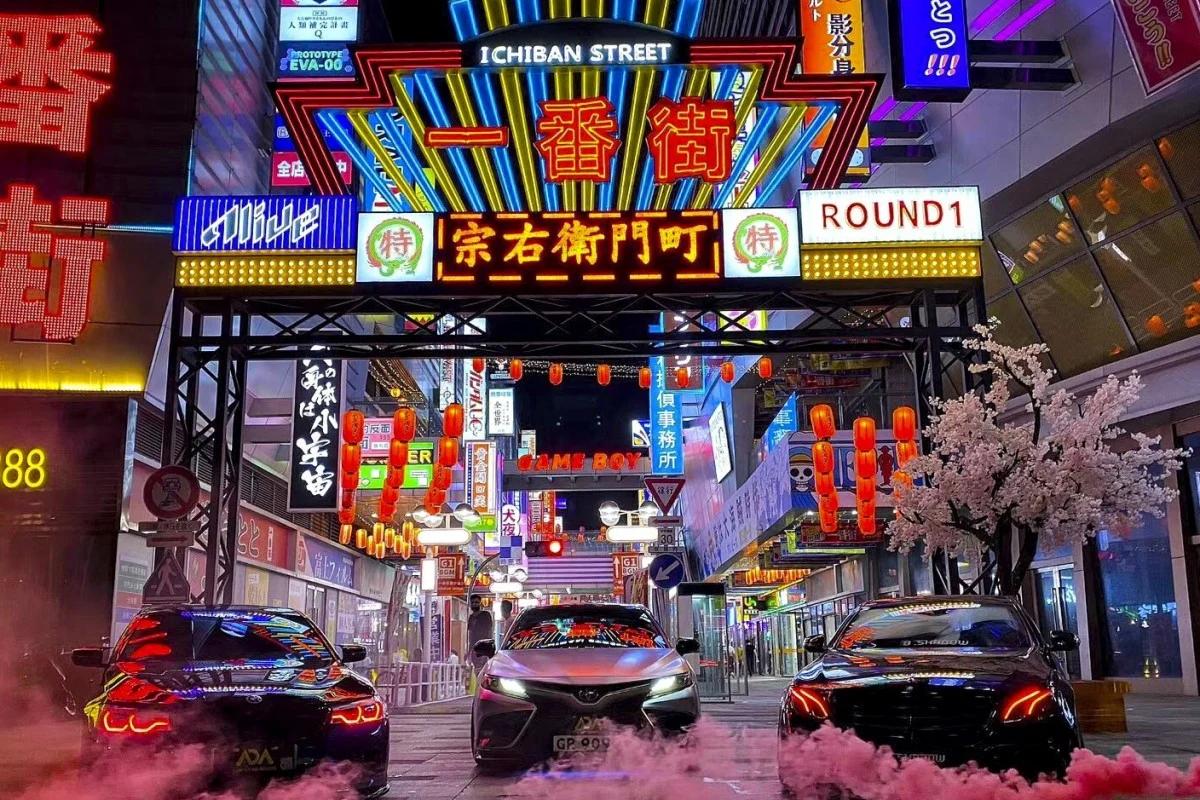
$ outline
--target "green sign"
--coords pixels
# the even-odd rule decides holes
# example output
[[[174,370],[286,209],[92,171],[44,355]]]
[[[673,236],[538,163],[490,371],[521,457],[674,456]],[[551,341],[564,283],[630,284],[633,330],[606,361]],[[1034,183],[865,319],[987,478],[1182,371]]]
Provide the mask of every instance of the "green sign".
[[[425,489],[431,485],[433,476],[435,443],[431,441],[414,441],[409,443],[408,454],[408,463],[401,489]],[[360,466],[359,490],[379,490],[383,488],[387,473],[387,463],[365,463]]]
[[[489,512],[487,513],[480,513],[479,520],[473,523],[465,523],[464,528],[468,531],[474,533],[495,533],[497,530],[497,514]]]

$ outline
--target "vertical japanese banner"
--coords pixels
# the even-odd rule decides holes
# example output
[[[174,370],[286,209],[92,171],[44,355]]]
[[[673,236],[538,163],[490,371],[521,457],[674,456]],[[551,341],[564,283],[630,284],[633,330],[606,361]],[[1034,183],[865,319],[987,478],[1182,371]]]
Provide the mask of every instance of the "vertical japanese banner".
[[[439,363],[438,411],[444,411],[447,406],[455,402],[456,390],[456,360],[444,358]],[[437,327],[438,336],[443,336],[453,329],[454,321],[453,317],[444,315],[438,318]]]
[[[799,0],[798,14],[799,31],[803,41],[802,52],[802,69],[805,74],[849,75],[862,73],[866,70],[864,18],[862,0]],[[864,126],[846,174],[857,176],[870,175],[869,136]],[[805,157],[808,170],[814,167],[827,138],[827,131],[822,131],[817,134]],[[818,112],[811,109],[806,115],[806,124],[810,124]]]
[[[341,360],[323,359],[300,359],[296,363],[289,480],[288,511],[337,511],[340,448],[338,431],[341,408],[343,367]]]
[[[665,379],[665,360],[662,356],[650,358],[650,366],[652,374],[651,388],[649,393],[650,409],[651,443],[650,456],[652,472],[657,475],[683,475],[683,443],[682,410],[679,406],[679,394],[667,389]]]
[[[1124,33],[1147,95],[1151,95],[1200,68],[1200,5],[1178,0],[1113,0]]]
[[[889,0],[889,12],[893,97],[903,101],[927,101],[960,102],[970,93],[969,55],[966,0]]]
[[[466,487],[468,495],[467,502],[480,513],[494,512],[496,508],[497,469],[496,471],[497,451],[495,443],[488,441],[471,442],[466,445]]]
[[[488,384],[485,362],[483,371],[476,371],[471,360],[462,361],[463,375],[462,403],[464,410],[464,420],[463,441],[468,442],[484,440],[487,436],[488,412],[487,408]]]

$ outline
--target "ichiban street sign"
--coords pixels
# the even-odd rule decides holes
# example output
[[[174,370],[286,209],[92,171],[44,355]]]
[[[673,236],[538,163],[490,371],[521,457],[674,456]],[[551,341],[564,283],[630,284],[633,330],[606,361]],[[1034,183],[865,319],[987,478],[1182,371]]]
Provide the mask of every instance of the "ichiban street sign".
[[[663,514],[668,514],[678,498],[686,479],[674,477],[647,477],[644,482],[646,488],[650,496]]]
[[[182,466],[170,465],[156,470],[146,481],[143,492],[143,500],[148,510],[159,520],[172,520],[184,517],[196,507],[200,499],[201,490],[198,480],[192,471]]]

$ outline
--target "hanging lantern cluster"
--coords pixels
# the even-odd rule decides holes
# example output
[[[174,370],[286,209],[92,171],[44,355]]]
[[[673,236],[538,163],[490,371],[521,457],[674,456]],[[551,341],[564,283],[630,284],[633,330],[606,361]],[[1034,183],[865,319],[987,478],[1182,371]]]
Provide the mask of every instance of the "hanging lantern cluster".
[[[365,429],[365,418],[361,411],[349,410],[343,414],[341,430],[342,431],[341,460],[339,486],[341,493],[339,503],[339,541],[343,544],[349,544],[353,531],[353,527],[356,517],[356,493],[359,483],[359,474],[361,462],[361,444]]]
[[[856,498],[859,531],[868,536],[876,532],[876,477],[877,467],[876,438],[876,423],[871,417],[860,417],[854,421],[853,436],[855,451]]]
[[[836,424],[833,410],[829,405],[821,404],[811,407],[809,414],[810,424],[817,441],[813,443],[812,452],[814,472],[814,483],[818,498],[818,508],[820,528],[825,533],[835,533],[838,528],[838,502],[837,491],[834,479],[834,450],[830,441],[836,433]]]
[[[919,455],[919,449],[916,440],[917,430],[915,409],[903,405],[894,409],[892,420],[894,433],[896,440],[896,456],[898,469],[892,475],[891,481],[897,492],[911,487],[913,483],[911,475],[906,471],[906,466],[911,460]]]
[[[431,484],[427,488],[422,505],[427,514],[439,514],[453,480],[453,469],[459,464],[459,441],[464,429],[464,410],[460,404],[455,403],[447,406],[443,413],[443,435],[438,442],[436,459]]]
[[[390,443],[386,475],[380,498],[379,517],[383,524],[390,524],[394,522],[399,498],[399,493],[404,481],[406,468],[408,463],[409,444],[415,436],[417,419],[415,410],[409,407],[402,407],[393,414],[392,438]]]

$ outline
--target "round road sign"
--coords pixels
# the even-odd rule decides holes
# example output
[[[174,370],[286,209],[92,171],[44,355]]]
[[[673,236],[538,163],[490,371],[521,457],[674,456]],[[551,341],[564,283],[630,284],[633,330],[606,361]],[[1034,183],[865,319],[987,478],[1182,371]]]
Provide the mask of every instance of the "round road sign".
[[[189,514],[197,505],[200,499],[201,489],[197,478],[193,472],[185,467],[172,465],[158,469],[148,478],[144,486],[143,499],[149,511],[161,520],[179,519]]]
[[[651,562],[648,569],[648,573],[651,580],[659,589],[671,589],[676,587],[684,580],[685,574],[684,564],[681,557],[673,553],[663,553],[655,557]]]

